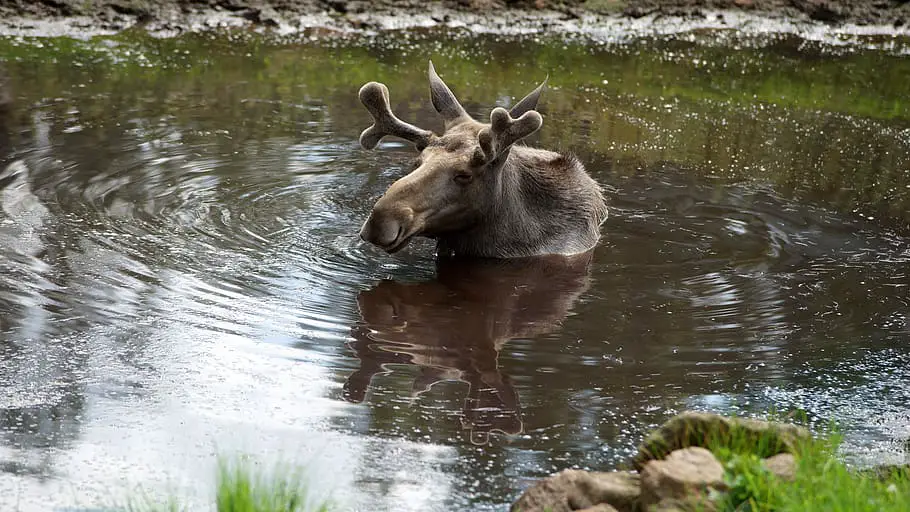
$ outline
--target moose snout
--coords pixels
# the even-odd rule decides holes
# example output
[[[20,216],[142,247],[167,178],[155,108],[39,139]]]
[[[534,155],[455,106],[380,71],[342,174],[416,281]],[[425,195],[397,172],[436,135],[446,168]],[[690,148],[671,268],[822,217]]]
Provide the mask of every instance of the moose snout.
[[[365,241],[381,247],[391,246],[397,238],[401,228],[400,223],[391,218],[383,218],[374,211],[363,225],[360,232],[360,237]]]
[[[375,208],[360,230],[360,239],[375,245],[388,252],[392,253],[404,247],[414,233],[413,226],[413,211],[409,208],[397,208],[391,209]]]

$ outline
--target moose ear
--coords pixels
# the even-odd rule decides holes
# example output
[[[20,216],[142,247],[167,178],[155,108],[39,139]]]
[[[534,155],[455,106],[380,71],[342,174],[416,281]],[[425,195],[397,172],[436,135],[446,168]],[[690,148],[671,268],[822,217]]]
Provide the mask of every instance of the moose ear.
[[[432,61],[429,61],[429,67],[428,71],[432,103],[436,111],[443,117],[447,124],[462,118],[468,117],[466,112],[453,93],[437,74],[433,65]]]
[[[526,96],[514,106],[510,109],[509,114],[514,118],[519,118],[525,113],[532,110],[536,110],[539,99],[548,81],[548,74],[544,81],[539,86]]]

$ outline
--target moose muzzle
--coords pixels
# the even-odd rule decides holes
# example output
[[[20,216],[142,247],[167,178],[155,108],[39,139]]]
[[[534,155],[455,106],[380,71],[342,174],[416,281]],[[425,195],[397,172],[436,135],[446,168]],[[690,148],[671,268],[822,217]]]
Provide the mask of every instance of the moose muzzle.
[[[390,254],[396,252],[404,247],[416,233],[413,209],[406,207],[395,207],[387,208],[379,202],[373,210],[370,216],[360,229],[360,237],[365,241],[377,246]]]

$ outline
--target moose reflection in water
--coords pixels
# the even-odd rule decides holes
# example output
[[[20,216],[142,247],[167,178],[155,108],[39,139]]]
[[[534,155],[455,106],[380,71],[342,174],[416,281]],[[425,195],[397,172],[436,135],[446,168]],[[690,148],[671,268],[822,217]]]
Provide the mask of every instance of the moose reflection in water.
[[[358,403],[363,401],[374,375],[391,373],[394,365],[413,365],[419,367],[419,375],[413,384],[413,395],[419,395],[441,381],[460,381],[469,384],[463,404],[462,425],[474,444],[487,444],[492,431],[517,435],[523,428],[519,396],[510,379],[499,367],[498,355],[505,344],[512,339],[539,336],[557,329],[577,300],[589,288],[592,251],[575,257],[543,257],[519,259],[438,258],[436,279],[412,284],[385,279],[372,288],[361,292],[357,298],[361,319],[352,329],[353,340],[349,345],[361,362],[360,368],[348,378],[344,386],[344,399]]]

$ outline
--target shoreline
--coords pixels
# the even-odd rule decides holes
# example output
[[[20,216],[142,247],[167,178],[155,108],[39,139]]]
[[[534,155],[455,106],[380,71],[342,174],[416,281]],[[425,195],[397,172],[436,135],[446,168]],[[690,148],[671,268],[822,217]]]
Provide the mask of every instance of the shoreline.
[[[333,0],[214,0],[207,2],[180,0],[157,2],[142,0],[47,1],[31,3],[13,0],[0,0],[0,34],[7,36],[38,37],[59,36],[86,38],[138,28],[160,37],[223,29],[251,30],[286,35],[298,34],[311,37],[376,33],[393,30],[439,28],[467,29],[473,32],[501,34],[537,34],[548,33],[592,36],[597,39],[615,40],[654,35],[664,35],[696,30],[735,29],[747,34],[795,34],[807,39],[837,40],[851,37],[910,38],[910,1],[891,0],[891,7],[857,6],[858,0],[677,0],[588,0],[584,2],[511,1],[509,6],[489,0],[423,3],[415,0],[383,0],[376,2]]]

